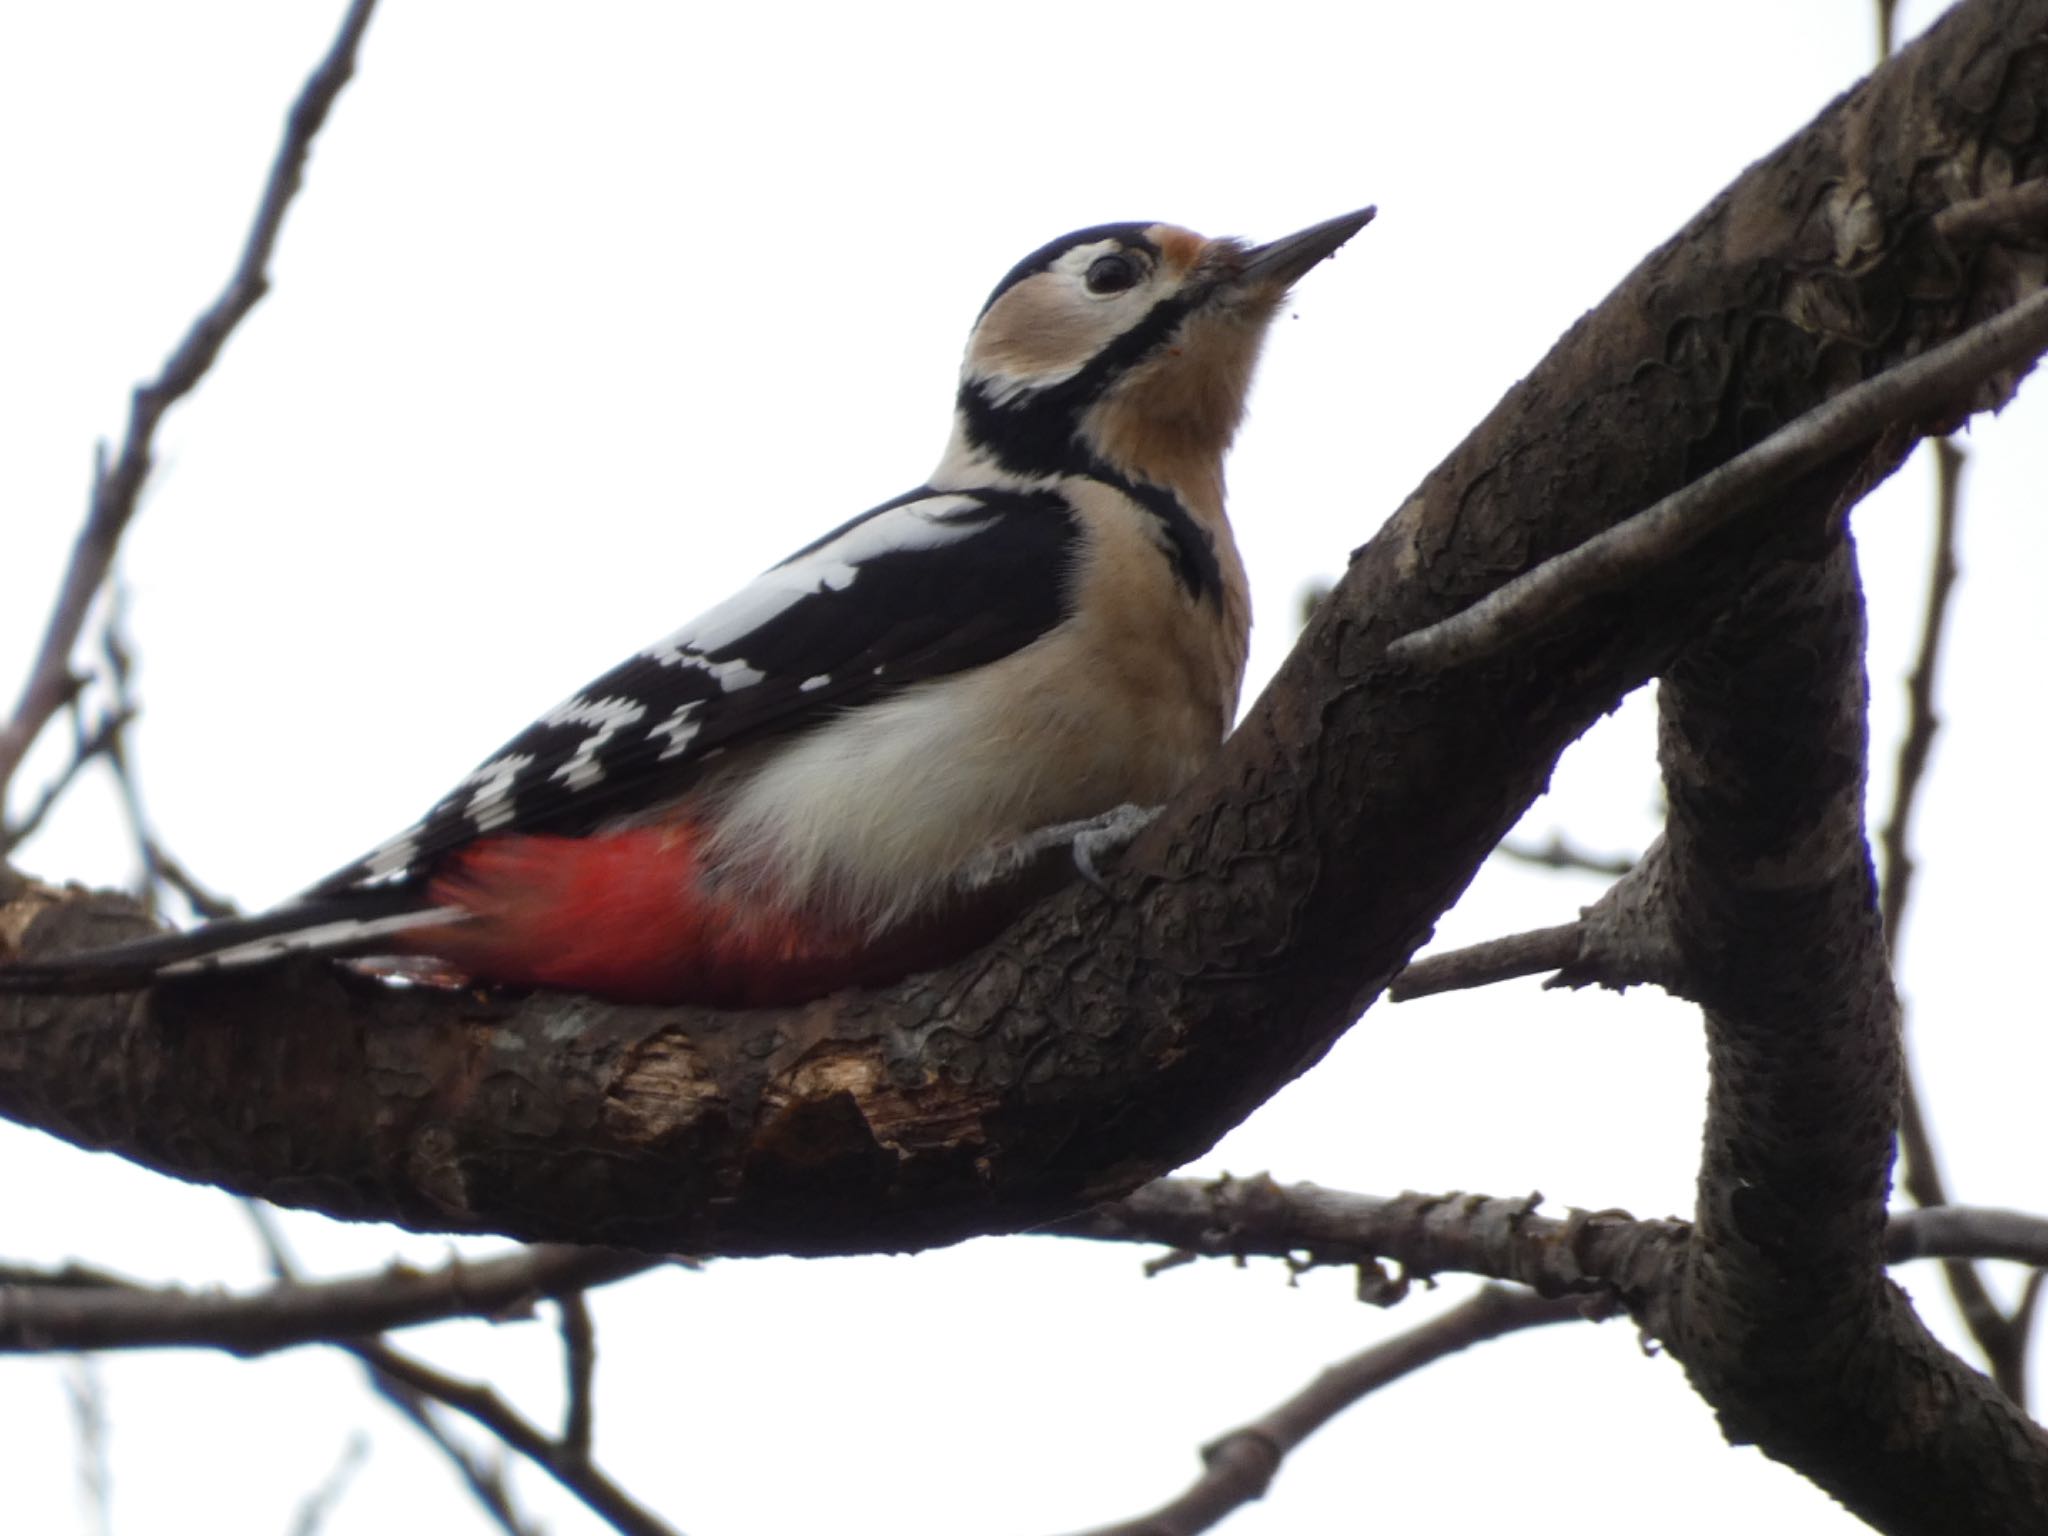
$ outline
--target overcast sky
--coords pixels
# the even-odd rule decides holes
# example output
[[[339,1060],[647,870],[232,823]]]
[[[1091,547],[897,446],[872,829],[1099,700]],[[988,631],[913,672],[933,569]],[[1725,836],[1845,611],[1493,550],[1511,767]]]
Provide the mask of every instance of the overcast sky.
[[[143,676],[137,762],[162,836],[201,878],[250,906],[281,898],[397,830],[530,716],[827,527],[921,480],[943,444],[960,343],[986,291],[1018,256],[1068,228],[1158,218],[1259,240],[1372,201],[1380,220],[1302,285],[1270,348],[1232,474],[1232,506],[1260,612],[1248,700],[1290,643],[1299,591],[1330,575],[1568,325],[1702,204],[1870,67],[1875,7],[1849,0],[1454,5],[554,6],[386,0],[275,261],[275,290],[161,436],[161,465],[123,560]],[[1143,1280],[1140,1251],[1012,1238],[904,1260],[735,1262],[641,1279],[601,1296],[598,1452],[610,1472],[691,1535],[1053,1533],[1137,1512],[1185,1484],[1201,1444],[1298,1388],[1322,1363],[1442,1309],[1461,1281],[1383,1315],[1351,1300],[1348,1275],[1202,1265]],[[127,2],[0,10],[0,423],[0,693],[18,687],[83,504],[92,447],[230,268],[288,101],[329,40],[340,4]],[[1689,1209],[1704,1079],[1697,1014],[1652,997],[1559,997],[1531,983],[1371,1013],[1334,1052],[1197,1165],[1377,1192],[1464,1189],[1660,1215]],[[2039,943],[2036,711],[2048,391],[1974,431],[1962,587],[1903,969],[1924,1082],[1960,1199],[2040,1209],[2041,1002],[2016,961]],[[1551,1528],[1654,1502],[1664,1531],[1861,1530],[1801,1480],[1721,1441],[1678,1369],[1616,1323],[1499,1341],[1384,1392],[1309,1443],[1232,1536],[1386,1526]],[[483,1529],[446,1469],[324,1353],[246,1365],[184,1354],[106,1360],[117,1532],[277,1533],[362,1427],[370,1458],[325,1526],[332,1536]],[[256,1284],[261,1260],[234,1202],[0,1126],[0,1257],[90,1261],[151,1279]],[[1874,804],[1885,804],[1928,533],[1931,473],[1919,458],[1857,514],[1873,601]],[[1632,852],[1657,828],[1649,710],[1639,698],[1573,753],[1524,831]],[[20,1532],[83,1531],[60,1365],[0,1360],[0,1521]],[[464,1325],[406,1340],[550,1417],[560,1396],[550,1327]],[[1599,886],[1492,867],[1439,929],[1446,944],[1567,919]],[[132,866],[106,786],[89,784],[24,857],[45,876],[118,883]],[[308,1265],[335,1271],[445,1254],[444,1241],[292,1217]],[[520,1475],[520,1496],[560,1534],[596,1528],[539,1476]],[[1900,1276],[1926,1302],[1940,1279],[1924,1265]]]

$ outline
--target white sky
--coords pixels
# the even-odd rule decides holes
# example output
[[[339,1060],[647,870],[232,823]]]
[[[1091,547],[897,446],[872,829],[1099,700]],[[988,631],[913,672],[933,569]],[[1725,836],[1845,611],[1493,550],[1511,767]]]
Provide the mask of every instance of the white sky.
[[[1260,607],[1254,688],[1285,653],[1302,584],[1329,575],[1562,330],[1708,198],[1869,67],[1874,7],[1854,0],[1731,0],[1722,4],[798,7],[470,4],[387,4],[325,136],[275,265],[276,288],[160,438],[163,462],[125,556],[147,713],[135,742],[160,831],[200,877],[252,906],[280,897],[376,843],[536,712],[821,530],[920,479],[942,446],[959,345],[984,293],[1016,257],[1069,227],[1137,217],[1265,238],[1373,200],[1381,220],[1304,283],[1270,350],[1233,473],[1233,506]],[[1350,1300],[1348,1275],[1202,1265],[1143,1281],[1139,1251],[1016,1238],[899,1260],[727,1262],[602,1293],[598,1451],[609,1471],[691,1536],[799,1531],[1055,1533],[1138,1512],[1181,1488],[1202,1443],[1296,1389],[1323,1363],[1434,1313],[1462,1282],[1383,1315]],[[229,270],[287,104],[329,39],[340,4],[105,2],[0,9],[0,444],[0,693],[17,688],[84,501],[91,447]],[[1372,1013],[1336,1051],[1198,1165],[1370,1191],[1473,1189],[1660,1215],[1689,1209],[1704,1077],[1696,1016],[1653,997],[1563,998],[1528,984]],[[2031,665],[2042,652],[2046,389],[1974,433],[1962,587],[1903,967],[1923,1079],[1959,1198],[2043,1209],[2034,1124],[2047,1059],[2038,989],[2021,970],[2040,916]],[[1654,1499],[1665,1531],[1861,1529],[1800,1479],[1721,1442],[1677,1368],[1616,1324],[1497,1342],[1380,1394],[1310,1443],[1233,1534],[1514,1521],[1544,1531]],[[360,1425],[372,1453],[325,1529],[334,1535],[485,1528],[443,1466],[324,1353],[248,1365],[180,1353],[108,1359],[116,1531],[280,1532]],[[23,1261],[81,1258],[150,1278],[256,1283],[261,1262],[233,1202],[0,1126],[0,1254]],[[1885,804],[1929,523],[1931,472],[1918,460],[1859,513],[1873,602],[1874,804]],[[59,1364],[0,1360],[0,1521],[21,1532],[83,1531]],[[1638,699],[1571,756],[1526,830],[1633,850],[1656,828],[1649,710]],[[404,1340],[551,1417],[560,1393],[551,1327],[464,1325]],[[1440,929],[1447,944],[1564,919],[1597,885],[1494,867]],[[130,874],[111,795],[91,785],[27,854],[35,871],[104,883]],[[300,1217],[289,1228],[309,1263],[331,1271],[442,1255],[447,1243]],[[560,1534],[596,1523],[522,1468],[520,1494]],[[1940,1281],[1923,1265],[1900,1276],[1924,1300]]]

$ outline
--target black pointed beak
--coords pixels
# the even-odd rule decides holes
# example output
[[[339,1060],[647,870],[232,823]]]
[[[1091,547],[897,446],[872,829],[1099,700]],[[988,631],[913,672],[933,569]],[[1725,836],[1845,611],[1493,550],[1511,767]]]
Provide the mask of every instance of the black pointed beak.
[[[1377,208],[1371,206],[1322,222],[1246,252],[1232,282],[1239,287],[1258,284],[1284,289],[1292,285],[1311,268],[1335,252],[1374,218]]]

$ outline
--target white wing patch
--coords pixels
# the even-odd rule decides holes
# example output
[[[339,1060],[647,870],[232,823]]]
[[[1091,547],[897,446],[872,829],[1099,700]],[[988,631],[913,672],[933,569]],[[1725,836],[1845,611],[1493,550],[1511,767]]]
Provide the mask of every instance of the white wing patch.
[[[670,744],[662,750],[659,760],[666,761],[686,751],[702,727],[697,718],[699,705],[692,703],[677,708],[669,718],[649,729],[649,739],[666,738]]]
[[[570,757],[551,772],[548,778],[563,781],[571,791],[579,791],[601,782],[605,774],[595,756],[613,736],[643,719],[648,711],[643,704],[617,696],[589,700],[578,695],[551,710],[542,719],[549,726],[577,725],[589,729]]]
[[[418,856],[417,825],[385,842],[363,860],[363,880],[371,882],[408,874]]]
[[[464,787],[475,785],[475,790],[463,808],[463,815],[481,832],[488,832],[513,820],[515,812],[511,792],[522,770],[533,761],[532,754],[509,753],[484,764],[465,779]]]
[[[731,649],[805,597],[818,592],[844,590],[854,582],[861,564],[894,552],[936,548],[975,536],[982,527],[972,519],[940,520],[980,504],[965,495],[933,495],[862,520],[816,548],[762,573],[745,587],[643,654],[665,665],[696,665],[717,673],[719,665],[706,660],[707,655]],[[718,679],[727,692],[760,680],[760,674],[748,668]]]
[[[672,798],[689,787],[695,767],[755,734],[837,714],[826,701],[867,697],[903,666],[918,677],[998,656],[1010,611],[1034,635],[1055,619],[1073,511],[1055,494],[1042,490],[935,491],[922,489],[854,520],[813,547],[767,570],[731,597],[549,710],[459,783],[417,823],[316,888],[322,891],[408,880],[430,872],[443,852],[476,838],[545,827],[568,834]],[[943,573],[953,547],[987,539],[954,582]],[[966,650],[954,657],[946,646],[956,630]]]

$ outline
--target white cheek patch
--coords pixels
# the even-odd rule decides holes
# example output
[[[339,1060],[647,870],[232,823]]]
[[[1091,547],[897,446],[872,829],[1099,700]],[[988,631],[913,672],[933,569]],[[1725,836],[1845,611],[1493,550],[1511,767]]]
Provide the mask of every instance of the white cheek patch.
[[[1067,249],[1044,271],[1017,284],[996,301],[971,338],[963,374],[993,406],[1011,405],[1028,393],[1057,386],[1077,376],[1106,347],[1151,308],[1154,273],[1147,271],[1133,287],[1104,294],[1091,293],[1086,285],[1087,270],[1105,255],[1124,254],[1142,260],[1119,239],[1105,239]]]

